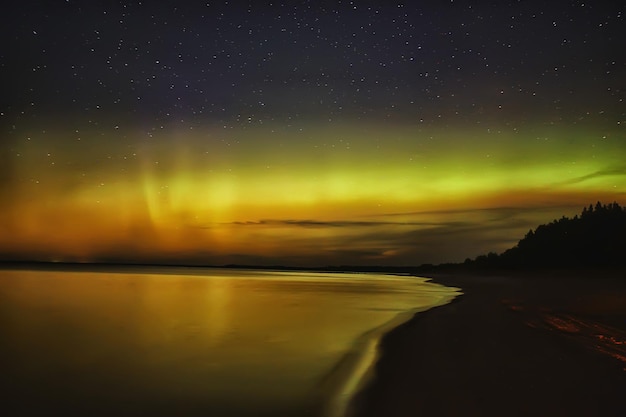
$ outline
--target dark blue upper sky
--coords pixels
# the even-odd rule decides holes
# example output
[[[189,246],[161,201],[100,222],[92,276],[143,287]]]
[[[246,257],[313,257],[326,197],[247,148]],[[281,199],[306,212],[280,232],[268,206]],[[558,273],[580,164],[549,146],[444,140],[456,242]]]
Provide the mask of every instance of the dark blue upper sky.
[[[22,1],[5,8],[2,19],[0,71],[4,86],[0,107],[5,124],[70,112],[77,121],[138,120],[148,124],[177,121],[212,120],[243,124],[271,120],[346,118],[383,118],[417,120],[447,124],[474,123],[485,120],[554,122],[586,119],[624,119],[625,27],[620,2],[462,2],[351,2],[132,2]]]

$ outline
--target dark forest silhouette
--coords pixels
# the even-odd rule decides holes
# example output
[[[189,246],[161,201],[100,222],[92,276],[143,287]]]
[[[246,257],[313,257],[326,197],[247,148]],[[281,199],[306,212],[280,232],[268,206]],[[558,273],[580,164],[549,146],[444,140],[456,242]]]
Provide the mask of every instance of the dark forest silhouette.
[[[538,226],[535,230],[531,230],[513,247],[500,254],[492,253],[479,256],[473,260],[467,259],[463,265],[473,268],[506,268],[517,269],[591,267],[626,267],[626,209],[614,202],[605,206],[599,202],[583,209],[582,213],[571,218],[563,217],[548,224]]]

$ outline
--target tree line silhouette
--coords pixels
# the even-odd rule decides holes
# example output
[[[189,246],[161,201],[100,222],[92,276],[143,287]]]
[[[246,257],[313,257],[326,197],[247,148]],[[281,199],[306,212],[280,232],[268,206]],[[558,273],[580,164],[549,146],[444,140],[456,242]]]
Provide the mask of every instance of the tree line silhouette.
[[[564,216],[547,224],[538,226],[533,232],[532,228],[514,247],[498,254],[492,252],[465,261],[464,265],[473,268],[510,268],[515,269],[544,268],[595,267],[626,267],[626,209],[615,202],[605,205],[598,203],[584,208],[581,214],[570,218]]]

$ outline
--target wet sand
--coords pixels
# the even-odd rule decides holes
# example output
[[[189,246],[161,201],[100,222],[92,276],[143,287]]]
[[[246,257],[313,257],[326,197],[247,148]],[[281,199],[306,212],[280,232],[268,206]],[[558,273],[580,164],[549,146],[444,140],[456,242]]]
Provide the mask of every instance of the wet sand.
[[[433,280],[444,285],[462,287],[464,294],[449,304],[418,314],[414,318],[385,335],[381,342],[381,357],[376,365],[373,380],[354,398],[351,415],[358,417],[403,416],[626,416],[626,280],[618,278],[624,273],[611,273],[611,278],[600,272],[570,274],[553,273],[499,276],[472,275],[436,276]]]

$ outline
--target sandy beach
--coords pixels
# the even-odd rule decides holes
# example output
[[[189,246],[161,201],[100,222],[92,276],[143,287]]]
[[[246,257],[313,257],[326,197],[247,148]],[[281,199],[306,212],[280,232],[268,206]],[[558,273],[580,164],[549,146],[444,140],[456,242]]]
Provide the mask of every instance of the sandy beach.
[[[355,417],[407,416],[626,416],[626,284],[619,273],[592,272],[596,277],[583,272],[561,273],[496,275],[443,275],[433,277],[434,281],[449,286],[462,287],[464,294],[449,304],[421,313],[383,337],[380,346],[381,354],[372,379],[353,401],[352,412]]]

